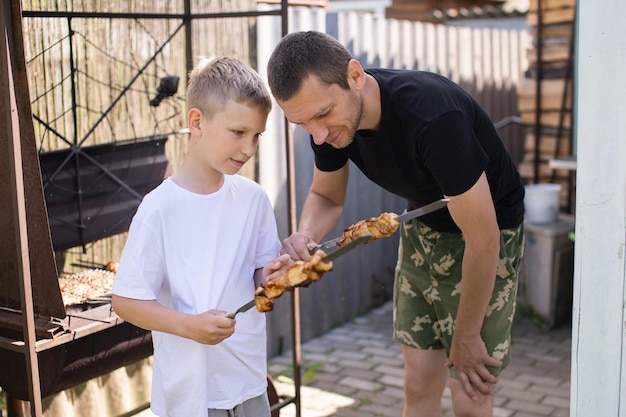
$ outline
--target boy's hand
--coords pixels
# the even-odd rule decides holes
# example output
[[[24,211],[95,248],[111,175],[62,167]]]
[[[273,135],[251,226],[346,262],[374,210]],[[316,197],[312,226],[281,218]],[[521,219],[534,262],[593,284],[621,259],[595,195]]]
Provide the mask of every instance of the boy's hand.
[[[268,262],[264,265],[263,272],[263,283],[270,279],[285,274],[287,269],[293,262],[290,256],[286,254],[284,254],[273,260]]]
[[[190,332],[190,338],[199,343],[211,345],[217,344],[229,337],[234,333],[236,320],[225,317],[228,312],[219,310],[210,310],[203,313],[193,316]]]

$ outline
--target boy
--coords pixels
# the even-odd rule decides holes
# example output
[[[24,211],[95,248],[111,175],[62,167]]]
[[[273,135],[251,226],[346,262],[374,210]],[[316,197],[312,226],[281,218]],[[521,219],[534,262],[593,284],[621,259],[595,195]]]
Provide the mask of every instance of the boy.
[[[113,288],[113,308],[121,318],[153,332],[154,356],[151,410],[159,416],[192,417],[219,416],[270,417],[267,395],[265,316],[253,309],[230,320],[226,314],[252,299],[256,287],[285,268],[290,258],[286,256],[279,257],[280,242],[271,204],[260,186],[251,180],[235,174],[255,154],[259,137],[264,130],[271,103],[269,94],[258,74],[238,60],[222,57],[212,60],[202,59],[191,73],[187,95],[187,121],[190,132],[188,150],[179,169],[144,198],[132,222]]]

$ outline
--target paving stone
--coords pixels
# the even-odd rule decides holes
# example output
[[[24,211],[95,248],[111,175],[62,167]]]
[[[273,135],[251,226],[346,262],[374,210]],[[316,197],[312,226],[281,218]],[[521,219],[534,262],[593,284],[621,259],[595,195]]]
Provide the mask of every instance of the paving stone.
[[[554,411],[550,417],[570,417],[570,415],[569,408],[565,409],[558,409]]]
[[[378,379],[378,382],[384,385],[389,385],[397,387],[404,387],[404,378],[402,377],[393,376],[389,375],[384,375],[384,376]]]
[[[339,359],[335,355],[323,353],[319,353],[303,352],[302,357],[303,361],[307,363],[314,363],[318,362],[325,363],[337,363]]]
[[[380,378],[380,374],[375,372],[360,369],[352,368],[345,368],[342,370],[342,374],[351,377],[361,379],[367,381],[375,381]]]
[[[519,376],[517,380],[530,382],[536,385],[551,387],[555,387],[560,385],[561,379],[554,378],[550,377],[544,377],[533,375],[525,374]]]
[[[307,371],[306,370],[310,368],[317,369],[318,374],[319,373],[323,372],[324,373],[338,373],[341,368],[342,367],[335,364],[323,363],[325,364],[315,363],[309,363],[308,361],[302,366],[305,372]]]
[[[501,377],[497,386],[497,390],[508,388],[512,390],[524,390],[530,387],[532,385],[528,381],[524,381],[517,379],[509,379]]]
[[[365,338],[360,338],[355,341],[356,346],[363,347],[387,348],[390,346],[390,342],[384,339],[377,340],[379,339]]]
[[[550,406],[546,405],[523,401],[513,400],[507,403],[507,409],[514,411],[521,411],[525,412],[532,413],[543,416],[548,416],[554,411],[555,407]]]
[[[398,409],[393,407],[386,407],[375,404],[368,404],[358,408],[361,411],[370,412],[374,414],[372,415],[379,416],[394,417],[398,417],[401,413],[402,408]]]
[[[560,398],[569,399],[570,393],[569,387],[553,387],[537,386],[533,385],[527,389],[532,392],[537,392],[545,394],[547,396],[559,397]]]
[[[336,352],[336,356],[341,360],[345,360],[362,361],[366,360],[367,358],[371,356],[370,354],[353,350],[343,350],[345,351]]]
[[[497,392],[493,400],[494,407],[501,407],[505,405],[509,400],[509,398],[501,396],[500,396]]]
[[[310,385],[324,391],[332,392],[333,393],[348,396],[355,399],[355,393],[357,389],[353,387],[339,384],[337,383],[333,383],[317,379],[312,381]]]
[[[335,373],[319,372],[312,378],[317,381],[321,381],[331,383],[336,383],[341,379],[344,377],[340,374]]]
[[[372,370],[376,367],[376,363],[372,360],[368,358],[369,359],[363,360],[350,360],[352,359],[347,360],[345,359],[340,361],[339,364],[344,368],[351,368],[365,370]]]
[[[539,402],[545,398],[545,394],[539,392],[535,392],[523,390],[518,390],[507,388],[505,388],[499,391],[498,391],[497,395],[500,397],[508,398],[512,400],[518,400],[530,402]]]
[[[382,391],[385,395],[392,396],[403,401],[404,399],[404,389],[390,386],[385,386],[383,391]]]
[[[562,357],[554,353],[546,352],[547,353],[533,352],[527,352],[526,355],[528,358],[533,359],[539,362],[546,362],[559,363],[562,361]]]
[[[287,367],[292,366],[293,362],[291,358],[291,356],[280,356],[273,358],[271,362],[272,364],[273,365],[279,365],[285,367]]]
[[[362,352],[368,353],[375,356],[386,357],[393,358],[398,356],[398,352],[395,351],[390,349],[385,349],[369,348],[363,348]]]
[[[557,367],[552,370],[551,370],[545,374],[546,377],[553,378],[560,380],[567,380],[570,378],[571,372],[571,368],[568,364],[568,366],[561,369],[561,368]]]
[[[404,362],[401,353],[400,353],[398,357],[380,357],[376,359],[379,364],[388,366],[399,367],[403,368],[404,366]]]
[[[452,410],[452,401],[450,397],[443,397],[441,403],[442,409],[445,410]]]
[[[382,335],[378,333],[374,335],[372,335],[371,329],[368,325],[367,327],[363,326],[361,329],[354,331],[350,332],[349,334],[353,341],[355,340],[362,339],[369,340],[370,342],[375,341],[381,341],[384,339]]]
[[[506,409],[494,406],[493,412],[493,416],[496,417],[509,417],[514,415],[514,412],[510,410],[506,410]]]
[[[404,376],[404,368],[402,367],[383,365],[379,365],[371,369],[374,371],[382,374],[395,376],[403,378]]]
[[[334,414],[334,416],[339,417],[376,417],[376,415],[372,413],[368,412],[364,410],[347,408],[344,408],[337,410],[336,414]]]
[[[541,403],[543,404],[552,406],[563,409],[569,409],[570,403],[570,402],[569,398],[557,397],[552,396],[548,396],[542,400]]]
[[[377,383],[364,380],[352,377],[346,377],[339,381],[339,383],[345,385],[353,387],[359,389],[363,389],[369,391],[374,391],[380,389],[381,385]]]
[[[355,400],[352,398],[325,391],[321,391],[315,388],[307,387],[310,389],[302,391],[302,403],[308,408],[320,410],[326,410],[329,408],[335,408],[350,406],[355,404]]]
[[[372,403],[380,405],[393,406],[397,407],[399,403],[398,399],[395,395],[391,395],[386,391],[382,391],[380,392],[370,393],[368,397]]]
[[[268,366],[268,373],[271,375],[279,375],[283,373],[284,371],[288,369],[288,368],[285,364],[279,363],[273,363],[269,365]]]

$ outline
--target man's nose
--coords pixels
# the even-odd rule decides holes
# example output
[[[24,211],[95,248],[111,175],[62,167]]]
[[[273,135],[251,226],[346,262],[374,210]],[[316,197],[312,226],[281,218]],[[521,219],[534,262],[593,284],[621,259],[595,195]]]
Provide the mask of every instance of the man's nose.
[[[308,128],[309,132],[312,136],[315,144],[320,145],[324,143],[328,136],[329,132],[328,128],[324,125],[320,123],[316,123],[314,124],[309,124]]]

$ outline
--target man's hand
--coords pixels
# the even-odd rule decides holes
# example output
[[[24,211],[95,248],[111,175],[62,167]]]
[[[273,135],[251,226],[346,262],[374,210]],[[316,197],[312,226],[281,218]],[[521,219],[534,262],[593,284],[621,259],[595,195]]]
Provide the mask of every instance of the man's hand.
[[[477,398],[479,392],[486,395],[494,395],[494,389],[493,385],[497,383],[498,379],[488,371],[487,366],[496,367],[502,367],[502,362],[488,355],[485,345],[480,336],[476,336],[469,338],[464,338],[455,334],[452,340],[450,355],[446,363],[448,367],[454,366],[458,379],[469,397],[473,399]]]
[[[308,236],[298,233],[294,233],[283,241],[283,245],[280,251],[281,254],[288,254],[293,259],[307,261],[311,259],[311,255],[308,251],[318,244]]]

